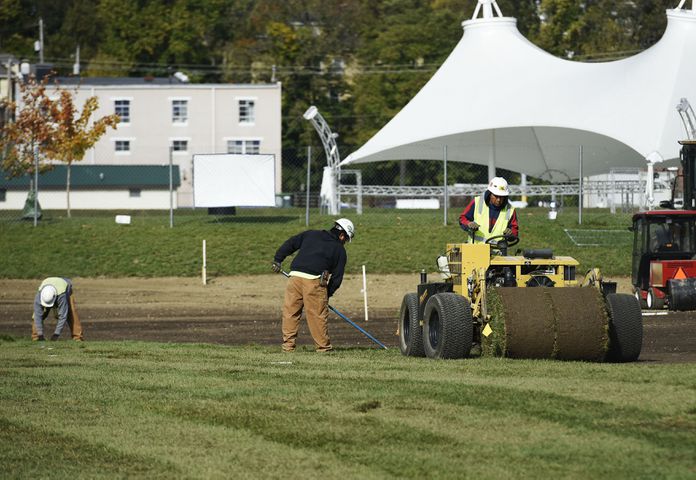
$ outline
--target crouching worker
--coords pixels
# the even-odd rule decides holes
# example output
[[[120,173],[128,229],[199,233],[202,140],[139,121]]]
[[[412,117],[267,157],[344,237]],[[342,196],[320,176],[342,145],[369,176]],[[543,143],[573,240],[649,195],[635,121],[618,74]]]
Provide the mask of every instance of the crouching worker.
[[[351,241],[354,235],[354,225],[350,220],[343,218],[337,220],[329,231],[309,230],[292,237],[282,244],[275,254],[272,268],[275,273],[281,272],[281,265],[284,259],[299,250],[292,262],[284,299],[282,318],[283,352],[294,352],[303,308],[306,314],[308,326],[318,352],[327,352],[332,350],[328,329],[328,298],[332,296],[341,285],[347,258],[344,244]]]
[[[55,277],[49,277],[44,280],[39,287],[34,302],[34,310],[32,328],[32,340],[44,341],[44,323],[51,309],[55,309],[55,315],[57,322],[54,333],[50,340],[57,340],[67,322],[71,331],[73,340],[83,341],[83,331],[76,308],[71,281],[67,278]]]

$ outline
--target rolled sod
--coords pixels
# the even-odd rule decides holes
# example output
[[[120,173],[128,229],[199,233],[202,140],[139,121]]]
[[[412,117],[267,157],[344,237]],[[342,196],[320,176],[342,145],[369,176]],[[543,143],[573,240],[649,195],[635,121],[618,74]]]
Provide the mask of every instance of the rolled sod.
[[[547,290],[552,300],[556,322],[556,358],[566,360],[603,361],[608,348],[608,317],[604,300],[600,292],[594,288],[552,288]]]
[[[490,288],[487,293],[488,313],[491,317],[490,325],[493,331],[488,337],[482,336],[482,349],[483,355],[494,356],[504,356],[512,358],[528,358],[533,359],[552,358],[554,353],[555,334],[554,317],[550,299],[546,293],[547,288]]]
[[[512,358],[551,359],[600,361],[605,358],[608,345],[608,317],[601,293],[593,288],[539,288],[491,288],[487,290],[487,312],[490,317],[489,325],[492,331],[488,336],[482,335],[482,355],[487,356],[503,356]]]

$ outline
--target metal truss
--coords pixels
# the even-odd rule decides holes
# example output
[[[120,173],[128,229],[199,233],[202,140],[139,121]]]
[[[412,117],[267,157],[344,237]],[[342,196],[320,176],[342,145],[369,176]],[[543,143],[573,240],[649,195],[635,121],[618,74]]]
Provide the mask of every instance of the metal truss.
[[[342,185],[338,188],[341,195],[383,196],[398,197],[435,197],[444,195],[444,186],[396,186],[374,185]],[[583,193],[597,193],[601,194],[622,193],[644,193],[646,188],[646,181],[583,181]],[[509,185],[510,195],[542,196],[565,195],[579,195],[579,184],[557,184],[555,185]],[[448,187],[448,196],[475,196],[486,190],[488,184],[455,184]]]

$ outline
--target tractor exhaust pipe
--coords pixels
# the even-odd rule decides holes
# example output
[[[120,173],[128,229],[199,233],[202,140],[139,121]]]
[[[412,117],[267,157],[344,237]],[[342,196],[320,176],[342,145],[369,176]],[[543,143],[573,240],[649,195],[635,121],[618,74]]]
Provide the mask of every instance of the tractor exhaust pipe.
[[[386,350],[389,348],[369,333],[332,306],[328,305],[329,309],[331,310],[341,318],[362,333],[368,338],[382,348]],[[291,276],[286,272],[281,269],[281,273],[287,278]]]

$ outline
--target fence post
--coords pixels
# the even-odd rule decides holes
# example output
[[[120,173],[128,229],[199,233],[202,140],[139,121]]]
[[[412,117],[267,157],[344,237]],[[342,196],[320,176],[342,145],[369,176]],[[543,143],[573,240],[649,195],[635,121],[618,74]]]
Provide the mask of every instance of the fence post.
[[[169,148],[169,185],[170,207],[170,228],[173,228],[173,148],[171,145]]]
[[[310,184],[311,168],[310,170],[311,162],[311,146],[307,146],[307,169],[306,192],[306,226],[309,226],[309,219],[310,215],[309,211],[310,207]]]
[[[36,227],[38,223],[38,197],[39,187],[38,183],[39,165],[39,149],[38,145],[34,145],[34,159],[35,163],[34,182],[35,193],[34,202],[34,213],[33,226]]]

